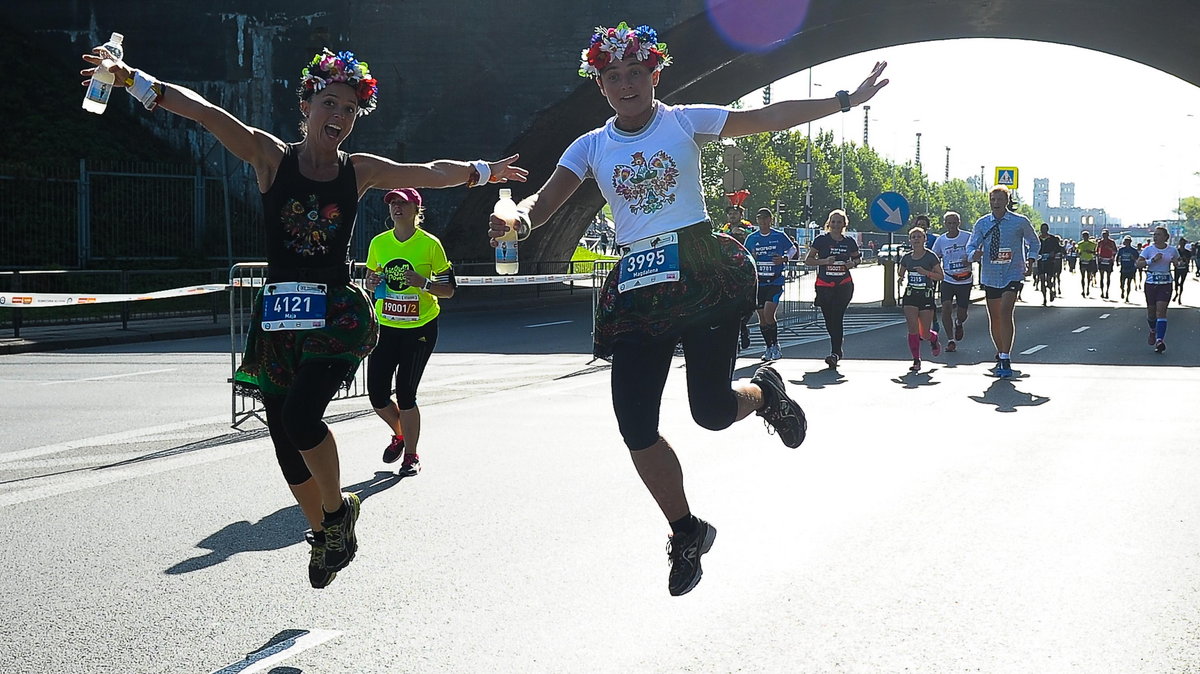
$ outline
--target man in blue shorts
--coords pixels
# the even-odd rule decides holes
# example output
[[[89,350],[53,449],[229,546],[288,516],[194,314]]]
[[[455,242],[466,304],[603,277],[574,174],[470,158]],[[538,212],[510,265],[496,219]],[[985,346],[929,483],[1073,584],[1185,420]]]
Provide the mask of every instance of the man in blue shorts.
[[[1015,336],[1014,309],[1017,295],[1023,287],[1023,279],[1032,273],[1039,246],[1038,236],[1028,218],[1012,211],[1011,191],[1005,186],[997,185],[988,193],[991,213],[980,218],[976,223],[968,244],[968,253],[973,261],[980,262],[980,280],[984,290],[989,319],[991,336],[997,351],[997,364],[994,371],[996,376],[1004,378],[1012,377],[1011,352]]]
[[[1116,259],[1120,269],[1119,285],[1122,299],[1127,303],[1131,303],[1131,296],[1137,267],[1136,262],[1139,256],[1139,252],[1132,244],[1132,236],[1124,236],[1123,245],[1117,250]]]
[[[776,313],[784,288],[784,273],[787,261],[795,257],[798,252],[796,244],[783,232],[773,229],[773,212],[768,208],[760,208],[755,216],[758,230],[748,235],[745,242],[746,249],[754,257],[758,279],[758,289],[757,294],[759,327],[766,347],[761,359],[765,361],[782,359],[782,354],[778,342],[778,329]]]

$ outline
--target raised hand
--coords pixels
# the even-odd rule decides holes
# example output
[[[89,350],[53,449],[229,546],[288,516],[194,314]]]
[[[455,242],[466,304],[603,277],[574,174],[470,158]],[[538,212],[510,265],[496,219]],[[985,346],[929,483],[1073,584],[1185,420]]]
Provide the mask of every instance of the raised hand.
[[[872,71],[863,81],[855,91],[851,94],[850,98],[852,105],[860,105],[870,100],[881,89],[889,83],[888,79],[878,80],[887,66],[887,61],[881,61],[876,63]]]
[[[82,54],[82,59],[93,67],[80,70],[80,75],[84,78],[81,84],[86,87],[94,74],[99,68],[114,74],[114,87],[126,87],[126,80],[133,78],[133,70],[122,61],[113,57],[111,53],[101,47],[95,47],[90,54]]]
[[[488,164],[492,174],[488,182],[497,183],[502,183],[510,181],[521,182],[526,182],[528,174],[528,170],[512,164],[519,159],[520,154],[515,154],[507,158]]]

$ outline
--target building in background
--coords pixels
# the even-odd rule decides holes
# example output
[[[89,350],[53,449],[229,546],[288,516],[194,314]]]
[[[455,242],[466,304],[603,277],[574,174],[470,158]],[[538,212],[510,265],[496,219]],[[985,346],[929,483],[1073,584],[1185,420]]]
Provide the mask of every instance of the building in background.
[[[1075,184],[1071,182],[1060,183],[1058,206],[1051,207],[1049,203],[1050,181],[1046,178],[1035,178],[1034,183],[1032,207],[1040,214],[1042,221],[1048,224],[1051,233],[1066,238],[1079,240],[1081,231],[1088,230],[1095,236],[1100,229],[1118,227],[1122,224],[1120,219],[1109,215],[1104,208],[1080,208],[1075,205]]]

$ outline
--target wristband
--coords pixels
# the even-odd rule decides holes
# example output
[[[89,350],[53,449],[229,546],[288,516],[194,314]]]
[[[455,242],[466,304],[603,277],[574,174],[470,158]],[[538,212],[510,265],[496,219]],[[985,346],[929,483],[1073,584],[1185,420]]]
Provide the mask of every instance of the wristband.
[[[161,83],[139,70],[135,70],[132,79],[126,79],[126,91],[137,100],[142,103],[146,110],[153,110],[162,96],[163,88]]]
[[[468,187],[473,187],[486,184],[491,180],[491,171],[488,163],[481,160],[471,162],[473,169],[471,177],[467,183]]]
[[[840,89],[835,95],[840,106],[841,112],[849,112],[851,108],[850,96],[849,92]]]
[[[518,220],[516,224],[517,241],[523,241],[531,235],[533,227],[529,218],[529,214],[527,210],[517,209]]]
[[[422,288],[423,291],[428,292],[430,291],[432,284],[432,280],[427,278]]]

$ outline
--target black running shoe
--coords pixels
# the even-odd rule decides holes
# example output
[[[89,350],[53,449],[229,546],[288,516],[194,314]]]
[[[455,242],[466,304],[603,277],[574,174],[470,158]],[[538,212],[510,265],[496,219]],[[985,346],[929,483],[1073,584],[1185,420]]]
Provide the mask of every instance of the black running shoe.
[[[403,455],[405,444],[403,436],[393,435],[391,442],[384,451],[382,459],[384,463],[393,463]]]
[[[777,433],[785,445],[791,448],[799,447],[805,439],[807,427],[806,417],[802,408],[787,395],[782,377],[771,366],[761,366],[750,381],[757,385],[763,392],[764,406],[755,413],[764,418],[770,429]]]
[[[698,584],[702,575],[701,556],[709,551],[715,539],[716,528],[697,517],[697,526],[691,534],[678,534],[668,538],[667,550],[670,567],[668,585],[669,593],[673,596],[680,596],[690,591]]]
[[[1158,353],[1162,353],[1166,350],[1166,346],[1164,340],[1157,340],[1155,344],[1154,350]]]
[[[401,466],[397,471],[397,475],[403,477],[410,477],[415,476],[420,473],[421,468],[419,456],[415,454],[406,454]]]
[[[825,358],[824,361],[829,367],[837,367],[838,363],[840,359],[837,354],[831,354]]]
[[[311,586],[316,589],[321,589],[328,586],[336,576],[336,571],[329,571],[324,567],[325,562],[324,558],[325,554],[326,540],[324,531],[314,532],[309,531],[305,535],[306,541],[312,546],[308,568],[309,581]]]
[[[343,516],[330,520],[328,512],[322,524],[325,531],[326,544],[324,554],[324,567],[326,571],[336,572],[346,567],[354,558],[357,548],[357,542],[355,532],[355,524],[359,516],[361,501],[357,495],[350,493],[343,493]]]
[[[751,344],[751,334],[748,325],[744,324],[741,326],[740,337],[740,348],[744,350],[749,348]]]

